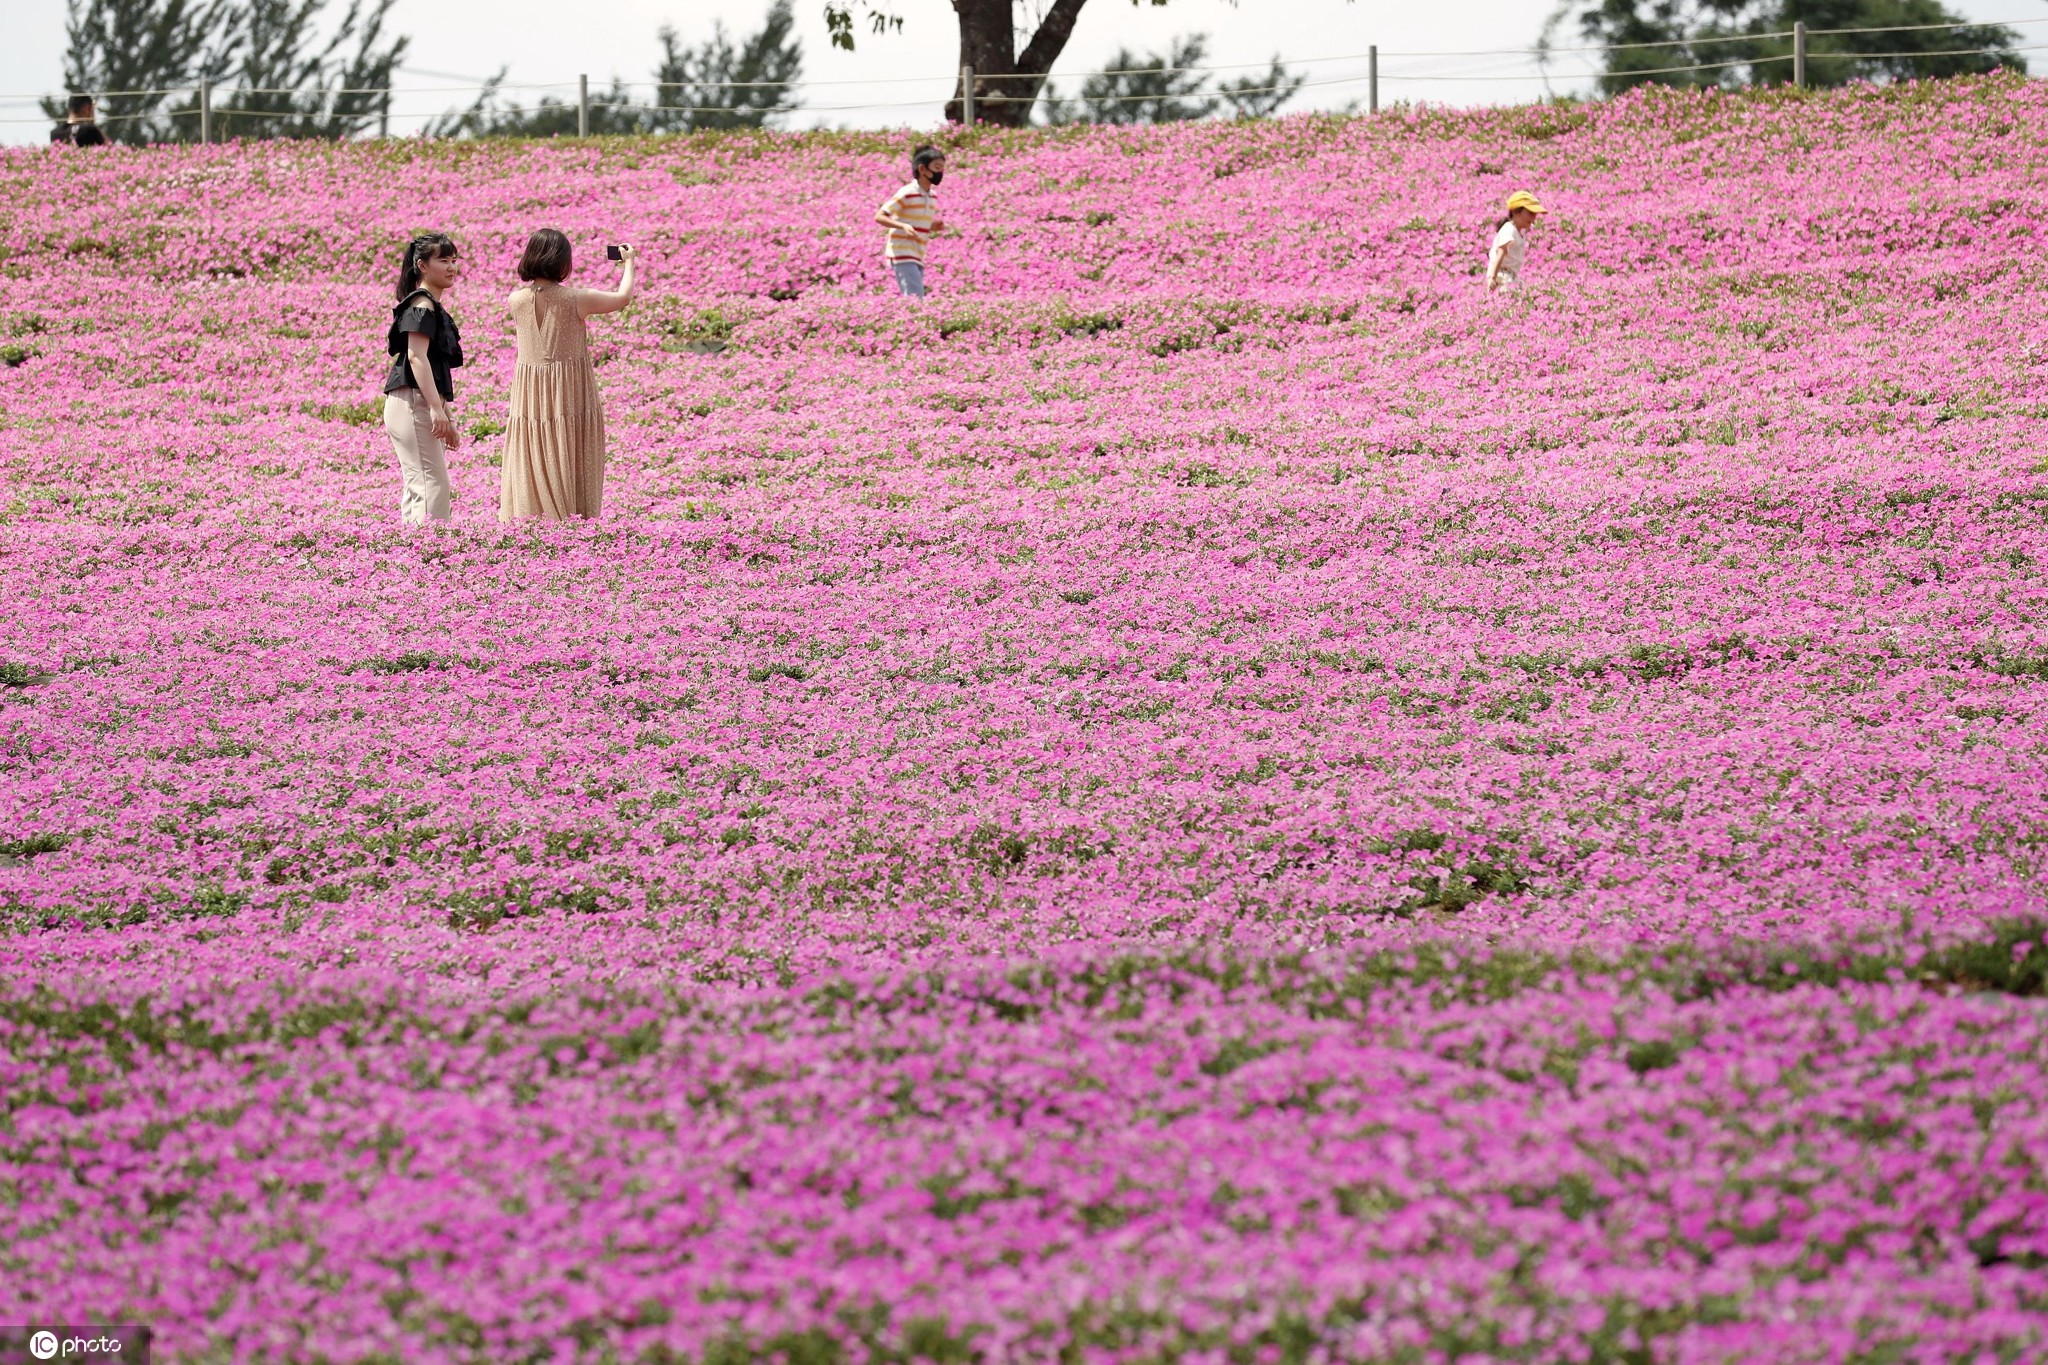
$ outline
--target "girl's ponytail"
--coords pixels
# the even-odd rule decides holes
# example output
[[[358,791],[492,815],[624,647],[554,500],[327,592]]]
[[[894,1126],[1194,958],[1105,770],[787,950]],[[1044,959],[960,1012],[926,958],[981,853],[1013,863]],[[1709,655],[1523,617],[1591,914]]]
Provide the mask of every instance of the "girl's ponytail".
[[[403,301],[420,287],[422,264],[427,261],[457,255],[457,247],[452,237],[440,232],[423,232],[416,235],[408,244],[402,257],[397,279],[396,298]]]

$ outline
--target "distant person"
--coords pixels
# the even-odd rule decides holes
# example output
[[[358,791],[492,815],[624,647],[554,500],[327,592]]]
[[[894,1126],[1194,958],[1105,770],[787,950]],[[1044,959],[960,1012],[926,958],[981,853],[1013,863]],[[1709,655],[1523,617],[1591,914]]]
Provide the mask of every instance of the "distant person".
[[[386,343],[392,360],[383,390],[385,397],[384,423],[402,472],[400,515],[407,524],[449,520],[452,510],[452,492],[446,466],[446,452],[459,446],[459,437],[448,408],[454,397],[452,370],[464,364],[459,331],[445,304],[445,293],[457,283],[460,252],[448,235],[429,231],[415,236],[405,249],[397,279],[397,299]]]
[[[928,144],[916,148],[911,161],[913,177],[876,211],[875,221],[889,230],[885,242],[885,260],[893,273],[900,294],[915,298],[925,297],[924,268],[926,242],[943,230],[932,191],[941,183],[945,170],[944,152]]]
[[[636,292],[634,249],[628,245],[611,249],[623,264],[617,292],[565,288],[573,270],[571,243],[558,229],[541,229],[531,235],[517,267],[524,284],[507,300],[516,328],[517,352],[501,475],[500,519],[504,521],[535,517],[550,521],[597,517],[601,511],[606,461],[606,435],[599,391],[588,349],[585,318],[624,309]]]
[[[1530,191],[1518,190],[1508,196],[1505,216],[1492,240],[1485,277],[1486,292],[1519,287],[1519,275],[1526,253],[1530,230],[1538,216],[1547,213]]]
[[[61,143],[83,147],[107,145],[108,140],[104,132],[96,125],[96,104],[92,95],[79,93],[68,96],[66,121],[52,128],[49,141],[53,144]]]

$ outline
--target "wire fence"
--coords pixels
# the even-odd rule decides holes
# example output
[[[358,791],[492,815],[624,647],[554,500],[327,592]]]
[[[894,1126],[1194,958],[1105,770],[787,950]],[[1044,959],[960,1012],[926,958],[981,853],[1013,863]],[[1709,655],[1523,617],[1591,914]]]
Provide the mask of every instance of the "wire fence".
[[[777,81],[614,82],[592,99],[588,79],[550,82],[469,81],[437,71],[415,74],[465,83],[401,88],[394,86],[321,88],[240,87],[195,77],[190,83],[154,89],[89,91],[98,100],[187,100],[185,106],[108,114],[95,120],[103,125],[142,120],[219,120],[230,137],[236,120],[288,120],[308,112],[300,108],[245,107],[250,100],[377,101],[345,112],[352,121],[407,122],[461,117],[463,109],[397,110],[390,103],[399,96],[464,95],[480,100],[507,95],[554,97],[547,108],[576,110],[583,126],[594,111],[663,115],[761,115],[869,113],[957,102],[970,87],[980,103],[1010,105],[1041,99],[1051,80],[1112,81],[1117,78],[1207,75],[1368,62],[1371,69],[1357,74],[1137,93],[1090,93],[1088,105],[1292,94],[1301,90],[1370,86],[1375,110],[1379,85],[1638,78],[1718,73],[1791,64],[1801,75],[1809,58],[1865,62],[1974,57],[2001,59],[2047,50],[2048,43],[1887,51],[1807,47],[1812,39],[1996,27],[2010,29],[2048,23],[2048,17],[1989,24],[1966,20],[1928,24],[1821,29],[1804,28],[1613,44],[1429,51],[1380,50],[1253,63],[1121,67],[1069,74],[971,72],[924,76]],[[779,98],[772,107],[725,104],[687,104],[665,97],[664,91],[779,92],[917,85],[933,92],[908,99],[819,104]],[[1749,53],[1722,60],[1564,72],[1548,69],[1552,58],[1792,41],[1795,51]],[[1537,64],[1538,70],[1407,70],[1381,67],[1381,62],[1466,62],[1486,58],[1514,58]],[[0,107],[60,103],[62,96],[3,95]],[[48,113],[38,117],[0,117],[0,126],[52,123]],[[1024,82],[1029,93],[1012,98],[999,93],[1000,82]],[[616,97],[651,90],[652,102]]]

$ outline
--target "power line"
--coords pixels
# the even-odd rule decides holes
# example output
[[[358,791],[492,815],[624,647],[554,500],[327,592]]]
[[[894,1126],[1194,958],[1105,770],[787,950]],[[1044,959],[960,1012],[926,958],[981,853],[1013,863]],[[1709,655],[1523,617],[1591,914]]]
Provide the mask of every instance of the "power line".
[[[914,108],[931,99],[828,105],[797,105],[749,110],[728,105],[659,104],[661,90],[736,89],[791,89],[806,85],[867,85],[923,83],[952,89],[957,79],[949,76],[815,82],[614,82],[610,93],[651,87],[658,103],[600,100],[588,102],[590,108],[663,113],[841,113]],[[219,89],[209,111],[220,118],[274,118],[325,112],[318,109],[238,109],[234,101],[255,97],[309,96],[324,102],[345,98],[450,93],[568,90],[579,82],[508,83],[485,81],[467,85],[397,89],[389,86],[302,90],[273,87]],[[1232,95],[1245,96],[1368,83],[1373,76],[1357,75],[1239,87],[1234,90],[1196,90],[1090,96],[1091,103],[1136,103],[1166,99],[1204,99],[1220,103]],[[1789,32],[1531,51],[1503,49],[1429,53],[1379,53],[1380,57],[1423,58],[1540,57],[1569,52],[1614,52],[1687,46],[1690,41],[1756,41],[1794,36]],[[1878,61],[1961,56],[2003,56],[2047,50],[2047,44],[1877,52],[1842,50],[1808,53],[1809,60]],[[1627,78],[1719,71],[1795,60],[1792,53],[1781,51],[1711,62],[1566,74],[1562,79]],[[1390,83],[1460,83],[1553,79],[1552,72],[1412,73],[1381,71],[1376,79]],[[1200,67],[1141,67],[1088,73],[1097,76],[1185,74],[1287,66],[1276,62]],[[1948,30],[1986,26],[1960,22],[1954,23],[1809,31],[1808,37]],[[192,107],[109,114],[99,122],[114,123],[144,119],[197,117],[201,110]],[[196,85],[155,90],[98,92],[101,99],[198,95]],[[346,111],[345,117],[430,118],[453,112],[403,113],[373,108]],[[1300,65],[1362,59],[1361,55],[1303,59]],[[1,125],[48,123],[48,118],[8,118]],[[39,96],[6,96],[0,103],[37,102]],[[451,73],[418,72],[443,79],[463,79]],[[2048,23],[2042,19],[2015,21],[2020,24]],[[977,82],[1006,77],[976,75]],[[553,107],[577,107],[567,101]]]
[[[1794,37],[1792,29],[1748,34],[1715,34],[1683,39],[1563,47],[1424,51],[1378,51],[1381,60],[1416,58],[1534,57],[1686,47],[1717,43],[1750,43]],[[783,81],[729,82],[694,81],[666,83],[696,89],[812,88],[906,84],[957,84],[957,77],[948,75]],[[468,83],[453,86],[406,88],[405,94],[458,93],[488,89],[511,91],[574,89],[577,82],[495,82],[415,68],[400,68],[420,75]],[[2048,23],[2048,17],[1992,25],[1965,20],[1928,24],[1807,30],[1810,37],[2001,27],[2011,28]],[[1154,66],[1115,68],[1076,74],[1083,79],[1100,76],[1191,74],[1270,69],[1272,62],[1187,66]],[[1877,58],[1952,55],[2042,50],[2037,46],[1960,49],[1898,53],[1816,53],[1810,55]],[[96,92],[96,99],[139,98],[196,93],[197,84],[160,89]],[[975,73],[977,82],[1012,80],[1044,81],[1060,77],[1058,73]],[[1301,58],[1282,66],[1308,66],[1369,59],[1370,53]],[[0,103],[40,102],[46,95],[0,95]],[[338,94],[385,94],[391,87],[339,89]],[[1713,63],[1650,69],[1659,72],[1712,68]],[[248,94],[295,94],[292,90],[253,89]],[[895,106],[838,106],[844,108]]]
[[[1732,43],[1794,38],[1795,30],[1787,30],[1752,33],[1702,35],[1689,38],[1618,44],[1603,44],[1560,47],[1455,51],[1414,52],[1381,51],[1380,57],[1454,57],[1508,55],[1544,55],[1578,53],[1592,53],[1693,46],[1709,43]],[[1809,37],[1864,33],[1884,33],[1969,28],[2017,27],[2048,23],[2048,18],[2014,20],[1996,24],[1965,20],[1922,25],[1806,30]]]
[[[2004,48],[1970,48],[1885,52],[1839,51],[1808,52],[1808,62],[1830,58],[1855,61],[1973,55],[1997,55],[2048,50],[2048,43]],[[1717,70],[1795,60],[1793,53],[1764,54],[1719,62],[1640,69],[1624,68],[1601,72],[1580,73],[1588,77],[1633,78],[1643,76]],[[1391,75],[1382,71],[1380,81],[1473,81],[1550,79],[1550,73],[1504,73],[1484,75]]]

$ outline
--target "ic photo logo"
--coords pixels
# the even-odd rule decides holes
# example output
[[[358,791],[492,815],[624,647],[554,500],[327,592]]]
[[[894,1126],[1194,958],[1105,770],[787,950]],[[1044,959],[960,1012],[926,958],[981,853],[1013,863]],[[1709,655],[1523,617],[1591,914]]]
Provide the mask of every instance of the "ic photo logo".
[[[0,1365],[10,1365],[25,1358],[17,1354],[25,1343],[28,1360],[36,1362],[101,1362],[105,1365],[148,1365],[147,1329],[95,1326],[0,1330]],[[131,1344],[139,1349],[129,1352]]]

